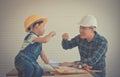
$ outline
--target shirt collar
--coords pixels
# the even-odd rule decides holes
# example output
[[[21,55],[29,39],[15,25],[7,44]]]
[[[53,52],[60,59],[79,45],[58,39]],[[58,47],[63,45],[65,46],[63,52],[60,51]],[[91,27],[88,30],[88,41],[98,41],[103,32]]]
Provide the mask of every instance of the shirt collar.
[[[95,35],[93,39],[92,40],[92,41],[96,41],[97,37],[98,39],[99,34],[95,31]]]
[[[38,38],[39,36],[37,34],[31,31],[30,33],[31,33],[37,36]]]

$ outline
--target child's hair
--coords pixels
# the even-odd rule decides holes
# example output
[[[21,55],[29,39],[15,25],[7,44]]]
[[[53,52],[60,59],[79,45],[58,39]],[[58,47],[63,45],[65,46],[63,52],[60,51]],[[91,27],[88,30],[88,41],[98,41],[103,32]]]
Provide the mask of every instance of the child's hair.
[[[36,24],[41,25],[39,24],[43,23],[43,21],[38,21],[34,23],[28,28],[28,30],[32,30],[35,26]]]

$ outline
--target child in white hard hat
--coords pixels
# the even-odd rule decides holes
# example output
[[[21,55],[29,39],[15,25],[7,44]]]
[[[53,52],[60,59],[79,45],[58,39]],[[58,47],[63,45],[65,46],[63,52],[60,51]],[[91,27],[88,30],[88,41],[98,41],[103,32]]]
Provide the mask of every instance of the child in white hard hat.
[[[39,56],[40,54],[40,56],[45,63],[48,64],[49,64],[49,61],[42,48],[42,43],[47,43],[55,34],[55,32],[52,32],[47,35],[43,37],[39,37],[43,35],[45,30],[44,27],[47,21],[47,19],[45,18],[40,18],[42,17],[35,15],[31,15],[33,16],[29,16],[25,21],[25,31],[28,32],[29,32],[24,39],[23,44],[20,50],[20,51],[15,58],[15,66],[18,72],[18,77],[42,77],[43,73],[43,70],[38,63],[37,60]]]

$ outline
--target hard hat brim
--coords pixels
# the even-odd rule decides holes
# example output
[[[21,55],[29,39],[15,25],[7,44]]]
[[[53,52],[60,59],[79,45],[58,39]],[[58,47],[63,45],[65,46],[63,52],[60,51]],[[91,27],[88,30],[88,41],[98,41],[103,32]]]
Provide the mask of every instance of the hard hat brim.
[[[47,18],[40,18],[40,19],[35,21],[35,22],[31,23],[29,27],[25,29],[26,32],[30,32],[31,31],[27,29],[36,22],[40,21],[43,21],[44,24],[48,23],[47,22]]]

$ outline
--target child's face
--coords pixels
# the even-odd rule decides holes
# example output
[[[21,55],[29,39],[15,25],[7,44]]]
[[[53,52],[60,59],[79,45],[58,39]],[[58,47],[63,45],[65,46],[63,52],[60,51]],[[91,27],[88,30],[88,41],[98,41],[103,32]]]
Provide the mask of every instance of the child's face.
[[[39,24],[41,25],[37,24],[37,34],[39,35],[43,35],[45,31],[44,26],[46,25],[43,23]]]

